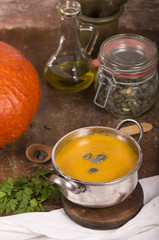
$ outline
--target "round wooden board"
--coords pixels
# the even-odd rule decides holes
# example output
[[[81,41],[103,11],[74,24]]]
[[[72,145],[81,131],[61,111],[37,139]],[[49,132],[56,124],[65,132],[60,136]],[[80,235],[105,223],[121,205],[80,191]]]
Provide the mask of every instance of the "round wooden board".
[[[131,219],[139,212],[143,205],[143,190],[140,184],[138,182],[137,186],[131,195],[125,200],[119,204],[116,205],[111,207],[101,208],[89,208],[78,205],[71,202],[64,197],[62,197],[62,205],[67,215],[74,221],[80,225],[88,228],[95,229],[112,229],[120,227],[124,224],[129,220]]]

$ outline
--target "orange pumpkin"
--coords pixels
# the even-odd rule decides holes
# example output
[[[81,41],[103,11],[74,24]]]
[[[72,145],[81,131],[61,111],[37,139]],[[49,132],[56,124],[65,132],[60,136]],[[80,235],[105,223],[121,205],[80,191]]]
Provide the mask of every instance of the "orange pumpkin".
[[[39,105],[40,97],[40,87],[38,74],[32,65],[18,50],[11,46],[3,42],[0,42],[0,147],[8,144],[14,141],[19,137],[24,134]]]

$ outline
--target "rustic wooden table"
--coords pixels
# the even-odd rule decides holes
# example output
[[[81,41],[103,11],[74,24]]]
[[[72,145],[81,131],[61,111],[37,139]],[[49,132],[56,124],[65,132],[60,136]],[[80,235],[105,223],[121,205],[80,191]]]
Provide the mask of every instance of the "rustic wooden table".
[[[120,121],[120,119],[112,117],[104,110],[94,105],[93,101],[95,92],[93,85],[86,90],[81,92],[71,93],[57,91],[51,87],[44,77],[43,68],[49,56],[56,50],[59,38],[60,20],[56,13],[55,4],[56,0],[52,4],[52,16],[48,1],[43,1],[47,4],[43,8],[45,11],[45,18],[40,17],[40,13],[42,12],[42,8],[39,9],[39,25],[36,14],[32,19],[33,13],[27,16],[26,11],[30,9],[25,0],[20,6],[20,1],[15,1],[6,1],[6,4],[19,3],[17,10],[17,21],[13,24],[7,16],[6,12],[0,16],[0,40],[8,43],[12,45],[22,52],[24,56],[30,60],[39,74],[42,92],[40,105],[32,121],[36,124],[33,128],[29,126],[25,134],[13,143],[0,149],[0,182],[6,180],[8,176],[16,178],[20,176],[30,176],[29,167],[36,165],[32,162],[24,163],[22,160],[26,158],[25,151],[30,144],[37,143],[46,144],[52,146],[64,135],[69,132],[80,127],[101,125],[114,128]],[[135,119],[140,122],[148,122],[153,125],[153,129],[149,132],[145,133],[142,141],[140,145],[143,151],[143,162],[139,172],[139,178],[147,177],[159,174],[159,97],[156,104],[149,112]],[[138,8],[132,0],[132,9],[130,2],[126,7],[126,13],[122,17],[119,26],[119,33],[130,32],[140,34],[156,42],[159,50],[159,28],[156,23],[157,17],[151,10],[147,16],[148,7],[150,7],[150,0],[145,11],[145,15],[142,10],[142,15],[143,25],[138,13],[132,11]],[[50,169],[52,165],[51,161],[45,164],[38,164],[38,168]],[[159,12],[155,8],[159,6],[157,2],[153,1],[154,11]],[[139,10],[141,10],[143,1],[138,1]],[[51,130],[45,128],[46,124],[53,126]],[[24,14],[25,18],[20,18],[20,14]],[[60,206],[56,202],[53,208]],[[144,23],[150,24],[145,27]],[[29,1],[33,3],[34,1]]]

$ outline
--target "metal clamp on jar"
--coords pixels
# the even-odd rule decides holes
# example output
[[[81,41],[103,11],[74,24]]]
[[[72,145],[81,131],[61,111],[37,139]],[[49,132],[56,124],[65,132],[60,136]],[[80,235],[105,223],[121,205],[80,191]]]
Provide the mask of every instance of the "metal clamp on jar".
[[[138,35],[132,34],[120,34],[110,38],[103,42],[100,49],[99,56],[100,67],[99,67],[96,80],[96,85],[97,91],[94,99],[94,103],[99,106],[106,109],[109,112],[115,116],[119,117],[138,116],[151,109],[155,103],[157,98],[158,80],[157,68],[158,60],[158,56],[156,44],[148,39],[144,37]]]

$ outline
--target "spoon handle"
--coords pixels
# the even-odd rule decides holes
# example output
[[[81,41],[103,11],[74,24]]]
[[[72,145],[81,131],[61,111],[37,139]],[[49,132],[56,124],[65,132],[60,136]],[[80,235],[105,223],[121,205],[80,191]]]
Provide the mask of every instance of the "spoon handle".
[[[132,125],[120,128],[120,130],[130,135],[134,135],[139,133],[139,129],[137,125],[135,124],[133,125]],[[153,127],[152,124],[148,123],[144,123],[146,122],[142,123],[141,124],[143,128],[143,131],[146,132],[150,131]]]

